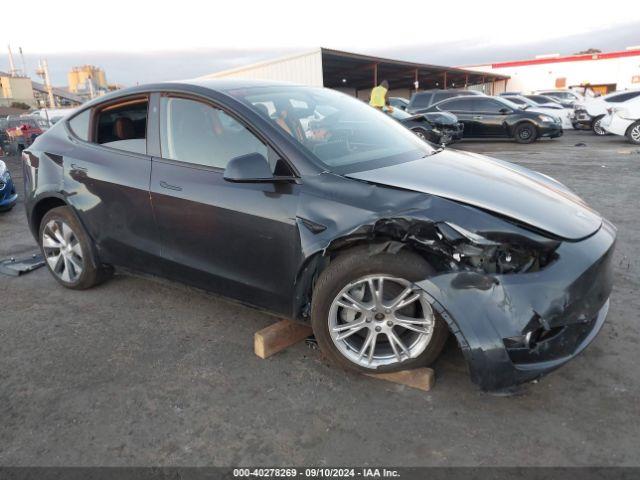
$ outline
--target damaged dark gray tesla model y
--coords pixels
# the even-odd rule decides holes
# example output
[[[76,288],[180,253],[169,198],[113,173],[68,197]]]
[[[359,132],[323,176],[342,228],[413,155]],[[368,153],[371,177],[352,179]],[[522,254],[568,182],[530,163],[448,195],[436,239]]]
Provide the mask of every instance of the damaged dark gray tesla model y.
[[[604,324],[611,288],[615,228],[563,185],[544,175],[502,161],[461,151],[435,149],[388,116],[349,96],[327,89],[248,81],[204,80],[139,86],[94,100],[38,138],[23,155],[28,222],[57,281],[68,288],[85,289],[101,282],[118,266],[182,281],[298,321],[310,322],[323,353],[338,365],[357,370],[387,372],[429,364],[437,358],[450,331],[454,334],[468,363],[473,381],[489,391],[536,379],[573,358],[592,341]]]

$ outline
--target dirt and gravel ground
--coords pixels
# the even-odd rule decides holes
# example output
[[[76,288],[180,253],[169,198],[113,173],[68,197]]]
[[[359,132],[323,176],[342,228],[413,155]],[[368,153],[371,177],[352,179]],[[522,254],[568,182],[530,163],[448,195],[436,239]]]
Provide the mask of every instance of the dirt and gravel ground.
[[[428,393],[340,371],[325,364],[318,352],[300,344],[268,360],[259,360],[252,352],[253,332],[273,322],[275,318],[180,285],[146,278],[120,275],[101,287],[82,293],[61,288],[44,268],[19,278],[0,277],[0,465],[345,465],[640,465],[640,368],[638,364],[640,289],[637,251],[640,227],[640,150],[617,137],[596,138],[588,132],[570,132],[560,139],[521,146],[510,142],[463,141],[457,148],[493,155],[554,176],[571,187],[619,227],[619,238],[616,256],[617,279],[608,320],[597,340],[578,359],[512,398],[497,397],[480,392],[468,379],[465,364],[456,344],[451,341],[436,366],[436,388]],[[37,247],[26,226],[22,203],[0,218],[0,259],[32,252]],[[19,158],[6,159],[22,192]]]

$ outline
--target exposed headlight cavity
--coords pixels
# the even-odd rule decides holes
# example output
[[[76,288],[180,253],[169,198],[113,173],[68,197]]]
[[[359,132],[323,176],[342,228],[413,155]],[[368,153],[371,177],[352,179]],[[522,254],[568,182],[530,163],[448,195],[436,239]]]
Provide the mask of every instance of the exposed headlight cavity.
[[[549,252],[545,252],[520,245],[493,241],[450,222],[443,222],[439,227],[441,234],[450,244],[453,251],[452,257],[454,261],[452,267],[457,269],[479,271],[486,273],[521,273],[535,271],[549,263],[551,257]]]

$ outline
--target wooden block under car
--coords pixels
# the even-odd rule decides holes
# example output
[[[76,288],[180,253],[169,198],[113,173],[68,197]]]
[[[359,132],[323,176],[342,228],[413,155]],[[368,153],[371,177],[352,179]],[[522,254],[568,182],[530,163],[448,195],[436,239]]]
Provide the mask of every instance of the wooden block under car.
[[[259,331],[254,334],[254,350],[256,355],[261,358],[265,359],[286,348],[305,339],[313,333],[311,327],[304,325],[286,319],[269,326]]]
[[[424,367],[420,368],[390,373],[370,374],[364,374],[370,377],[404,385],[425,391],[429,391],[433,386],[435,382],[435,373],[433,369]]]

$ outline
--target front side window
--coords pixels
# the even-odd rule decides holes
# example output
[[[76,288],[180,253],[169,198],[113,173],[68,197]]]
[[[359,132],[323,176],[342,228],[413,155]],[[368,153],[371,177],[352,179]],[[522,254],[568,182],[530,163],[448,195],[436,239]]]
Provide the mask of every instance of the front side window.
[[[146,140],[148,103],[146,98],[126,101],[118,104],[109,106],[101,110],[98,114],[96,124],[96,143],[120,150],[136,153],[146,154]]]
[[[176,97],[161,97],[161,149],[163,158],[217,168],[224,169],[232,158],[251,153],[259,153],[269,160],[268,147],[259,140],[242,124],[221,110],[199,101]]]
[[[517,104],[511,102],[507,99],[499,98],[501,99],[485,98],[477,98],[475,106],[475,111],[485,113],[493,114],[497,114],[501,113],[506,110],[518,110],[519,108]]]
[[[227,92],[271,122],[273,126],[288,136],[313,158],[329,170],[340,173],[348,173],[416,160],[436,151],[391,117],[361,101],[347,95],[325,88],[272,86],[240,89]]]

